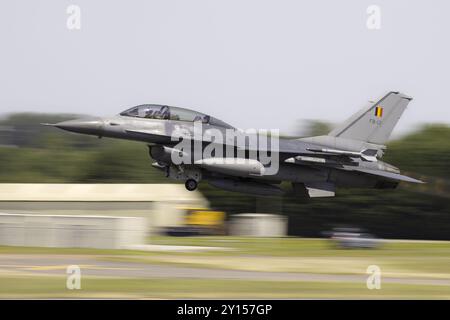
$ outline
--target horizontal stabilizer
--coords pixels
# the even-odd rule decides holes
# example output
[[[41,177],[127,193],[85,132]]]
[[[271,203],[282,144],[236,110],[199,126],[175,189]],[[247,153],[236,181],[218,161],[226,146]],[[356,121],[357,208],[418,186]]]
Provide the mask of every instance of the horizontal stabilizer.
[[[313,198],[318,197],[334,197],[335,195],[335,186],[333,183],[327,182],[312,182],[308,183],[305,183],[305,187],[309,196],[309,197]]]

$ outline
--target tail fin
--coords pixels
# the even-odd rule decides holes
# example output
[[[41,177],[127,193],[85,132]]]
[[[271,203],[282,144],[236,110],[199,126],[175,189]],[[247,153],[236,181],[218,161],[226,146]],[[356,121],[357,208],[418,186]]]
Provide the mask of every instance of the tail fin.
[[[408,104],[412,98],[398,92],[390,92],[375,103],[371,104],[369,107],[365,107],[345,121],[344,123],[333,130],[327,135],[331,136],[338,137],[368,142],[370,143],[384,145],[388,139],[394,128]]]

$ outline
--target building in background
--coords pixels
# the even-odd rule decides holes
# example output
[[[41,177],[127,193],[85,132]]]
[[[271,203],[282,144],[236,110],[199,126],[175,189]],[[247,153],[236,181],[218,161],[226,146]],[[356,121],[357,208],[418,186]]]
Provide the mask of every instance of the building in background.
[[[237,236],[273,237],[282,237],[287,235],[288,220],[286,216],[274,214],[247,213],[232,215],[230,226],[230,234]]]
[[[145,244],[147,235],[146,219],[141,217],[96,216],[72,215],[53,215],[31,214],[10,214],[0,213],[0,245],[13,246],[44,247],[79,248],[120,249],[127,249],[133,246]]]
[[[69,215],[125,217],[144,217],[150,233],[158,233],[167,228],[179,226],[185,224],[185,216],[187,208],[193,207],[209,208],[209,203],[199,191],[190,192],[185,189],[183,185],[173,184],[38,184],[27,183],[23,184],[0,184],[0,213],[7,213],[35,215]]]

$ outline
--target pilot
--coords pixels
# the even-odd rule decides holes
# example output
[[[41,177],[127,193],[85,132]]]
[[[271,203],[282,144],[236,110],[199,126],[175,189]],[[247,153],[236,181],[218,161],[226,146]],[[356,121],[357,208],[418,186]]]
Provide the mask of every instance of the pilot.
[[[168,106],[162,106],[159,112],[160,116],[160,119],[168,120],[170,117],[170,112]]]
[[[209,121],[209,116],[205,115],[199,115],[195,116],[195,117],[193,121],[195,121],[193,122],[200,121],[203,123],[208,123]]]
[[[145,118],[153,118],[153,110],[150,108],[148,108],[145,112]]]

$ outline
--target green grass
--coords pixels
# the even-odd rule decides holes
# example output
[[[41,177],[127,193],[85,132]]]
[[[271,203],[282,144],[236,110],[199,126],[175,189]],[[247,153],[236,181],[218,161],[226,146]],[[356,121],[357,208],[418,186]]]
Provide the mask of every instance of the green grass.
[[[436,254],[444,254],[450,257],[450,242],[411,242],[405,243],[399,242],[381,243],[379,248],[374,250],[360,249],[345,250],[337,248],[330,240],[324,239],[309,239],[289,237],[283,238],[231,237],[150,237],[151,244],[168,245],[211,246],[232,248],[236,251],[224,251],[217,252],[214,254],[227,255],[231,255],[237,253],[253,255],[251,254],[274,256],[301,256],[305,255],[324,256],[358,256],[370,254],[371,256],[382,255],[389,253],[398,254],[407,256],[413,253],[419,253],[426,256],[433,256]]]
[[[346,250],[337,248],[327,240],[317,239],[277,238],[202,237],[151,237],[150,242],[154,244],[228,247],[233,250],[227,251],[176,253],[172,252],[149,252],[130,250],[112,250],[61,248],[0,247],[0,265],[2,255],[13,254],[56,255],[86,255],[96,259],[153,264],[168,264],[201,268],[215,268],[254,271],[289,272],[299,272],[315,274],[342,274],[365,275],[367,266],[374,264],[381,268],[382,277],[391,278],[428,279],[450,279],[450,242],[431,242],[385,243],[378,249],[360,249]],[[65,277],[47,275],[23,275],[0,273],[0,298],[26,297],[47,298],[55,297],[128,298],[429,298],[450,299],[450,286],[416,285],[382,283],[382,290],[368,290],[363,283],[331,282],[259,281],[184,279],[133,279],[84,277],[81,291],[65,290]]]
[[[177,245],[226,247],[232,249],[228,251],[196,252],[183,253],[171,252],[149,252],[133,250],[113,250],[70,248],[0,247],[0,254],[78,254],[95,256],[99,259],[113,260],[113,261],[187,265],[194,267],[220,268],[256,271],[276,271],[344,274],[352,274],[364,272],[363,267],[372,264],[382,267],[393,276],[410,276],[414,274],[425,277],[450,278],[450,242],[432,242],[384,243],[377,249],[355,249],[347,250],[336,248],[329,240],[321,239],[279,238],[208,237],[152,237],[149,243],[164,245]],[[283,265],[280,261],[287,261]]]
[[[207,255],[217,255],[226,256],[239,254],[250,255],[277,256],[281,257],[292,256],[329,256],[338,257],[381,256],[391,255],[396,256],[415,256],[428,257],[441,256],[450,257],[450,242],[432,242],[382,243],[378,249],[369,250],[367,249],[356,249],[346,250],[337,248],[330,240],[322,239],[284,238],[267,238],[212,236],[210,237],[153,237],[149,238],[149,243],[159,245],[193,246],[222,247],[233,249],[229,251],[213,251],[193,253],[188,254]],[[150,252],[134,250],[120,250],[77,248],[55,248],[0,246],[0,254],[82,254],[105,255],[151,255],[156,252]],[[183,253],[172,252],[174,255]]]
[[[337,274],[363,274],[368,265],[374,264],[380,266],[385,274],[392,277],[435,278],[450,279],[450,243],[431,242],[383,243],[379,249],[357,249],[347,250],[336,248],[329,240],[286,238],[257,238],[215,237],[188,237],[184,238],[158,237],[150,241],[157,244],[182,245],[215,246],[227,247],[234,250],[228,251],[205,252],[199,253],[156,253],[152,255],[103,257],[108,260],[127,262],[154,263],[171,263],[184,266],[258,271],[294,272]]]
[[[119,298],[146,298],[150,299],[171,298],[296,298],[383,299],[450,299],[450,290],[446,290],[441,286],[425,286],[390,284],[383,284],[381,290],[368,290],[364,283],[285,282],[263,281],[213,280],[201,280],[185,279],[181,280],[167,279],[116,279],[83,277],[81,284],[81,290],[66,290],[64,277],[22,277],[20,278],[0,278],[0,298]]]

